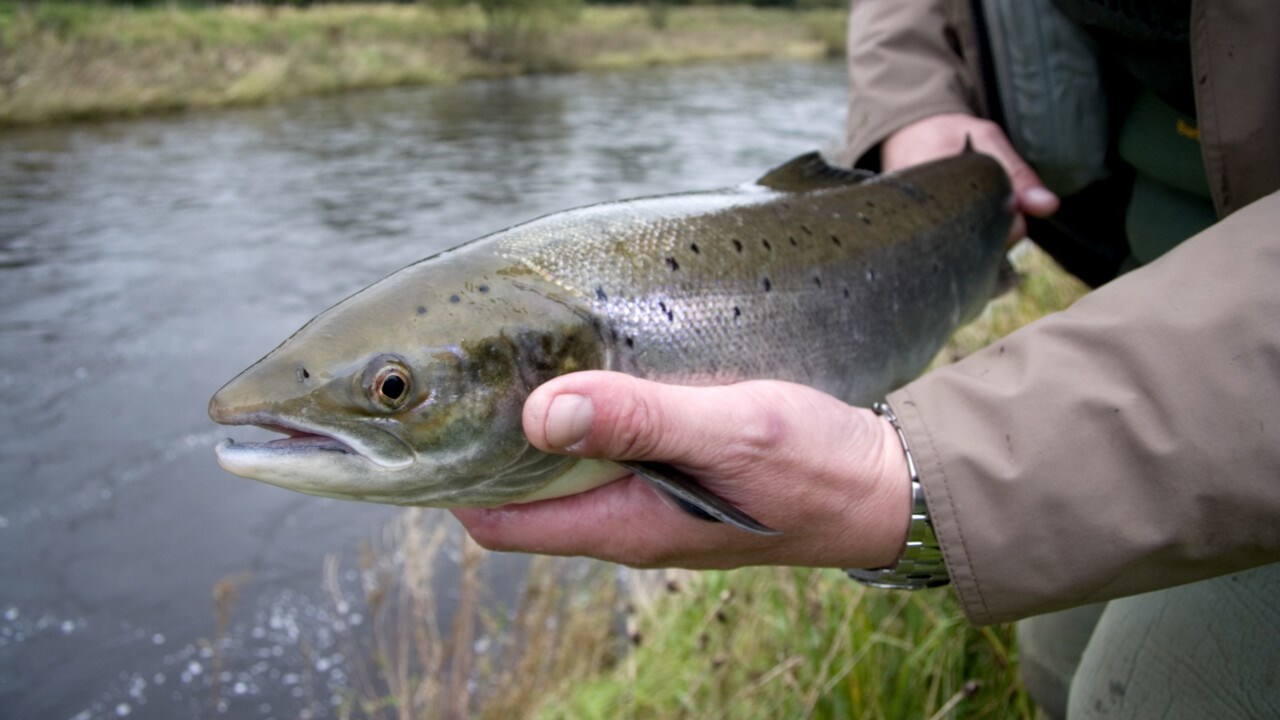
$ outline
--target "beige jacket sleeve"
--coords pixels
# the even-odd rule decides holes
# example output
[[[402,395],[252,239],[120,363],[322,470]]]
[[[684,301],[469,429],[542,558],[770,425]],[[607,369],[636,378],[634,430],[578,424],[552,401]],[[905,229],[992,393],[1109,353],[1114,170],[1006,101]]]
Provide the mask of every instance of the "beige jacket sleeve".
[[[1280,561],[1280,192],[1248,205],[1150,265],[1098,289],[1067,310],[1038,321],[961,362],[926,375],[890,396],[912,445],[930,509],[956,591],[971,621],[991,623],[1156,589]]]
[[[957,3],[946,0],[853,0],[849,20],[848,54],[850,101],[847,123],[847,162],[857,161],[898,128],[929,116],[951,112],[975,113],[981,110],[973,72],[962,56],[973,57],[971,24]]]

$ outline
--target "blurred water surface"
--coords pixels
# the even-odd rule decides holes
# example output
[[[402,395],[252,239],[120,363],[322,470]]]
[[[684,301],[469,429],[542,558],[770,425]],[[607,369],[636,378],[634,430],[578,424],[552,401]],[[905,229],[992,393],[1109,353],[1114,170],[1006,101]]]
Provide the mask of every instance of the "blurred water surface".
[[[333,606],[323,589],[322,567],[326,554],[347,558],[393,516],[395,508],[312,498],[230,476],[216,466],[211,447],[227,433],[205,416],[206,401],[216,389],[320,310],[413,260],[538,215],[598,201],[737,184],[809,149],[833,147],[841,133],[845,90],[840,64],[765,63],[468,83],[452,87],[358,93],[256,109],[0,133],[0,610],[0,718],[210,717],[211,654],[204,640],[214,637],[213,586],[231,576],[241,587],[219,680],[228,717],[332,716],[330,693],[348,680],[334,632],[362,618]],[[302,693],[299,677],[317,680]],[[354,569],[342,579],[359,587]]]

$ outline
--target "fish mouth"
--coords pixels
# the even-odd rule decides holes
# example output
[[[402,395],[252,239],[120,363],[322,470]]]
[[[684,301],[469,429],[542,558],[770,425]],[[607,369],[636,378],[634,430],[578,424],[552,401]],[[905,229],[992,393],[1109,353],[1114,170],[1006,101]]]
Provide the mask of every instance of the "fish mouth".
[[[266,451],[295,452],[322,451],[363,456],[345,442],[331,435],[267,423],[256,425],[268,431],[282,433],[285,437],[277,438],[264,442],[239,442],[229,438],[222,441],[218,446],[249,448]]]
[[[321,427],[276,418],[242,417],[228,423],[223,417],[223,424],[256,426],[285,436],[262,442],[247,442],[226,438],[214,448],[219,464],[229,472],[246,477],[257,477],[261,468],[287,463],[298,463],[328,455],[330,460],[342,462],[364,462],[376,469],[393,470],[405,468],[414,462],[414,453],[404,442],[391,433],[376,427],[360,427],[361,433],[345,432],[341,429]]]

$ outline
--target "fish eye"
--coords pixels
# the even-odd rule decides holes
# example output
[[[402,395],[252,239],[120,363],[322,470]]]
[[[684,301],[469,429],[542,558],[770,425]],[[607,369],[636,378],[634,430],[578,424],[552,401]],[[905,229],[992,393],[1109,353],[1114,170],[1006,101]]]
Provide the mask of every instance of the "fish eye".
[[[379,393],[386,399],[393,401],[398,400],[404,393],[407,388],[407,382],[397,373],[393,372],[388,374],[380,380]]]
[[[396,358],[379,357],[366,370],[366,387],[369,395],[376,405],[388,410],[397,410],[405,404],[410,396],[412,388],[411,374],[403,362]]]

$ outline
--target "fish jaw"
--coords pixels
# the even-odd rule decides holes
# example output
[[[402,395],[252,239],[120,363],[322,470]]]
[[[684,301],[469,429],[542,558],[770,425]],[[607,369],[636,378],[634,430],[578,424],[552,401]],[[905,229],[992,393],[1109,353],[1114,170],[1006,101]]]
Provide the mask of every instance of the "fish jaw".
[[[371,481],[378,473],[378,466],[332,439],[308,435],[299,440],[291,438],[263,443],[248,443],[225,439],[215,447],[216,460],[223,469],[236,475],[305,493],[335,497],[365,496],[376,486]]]
[[[379,493],[388,475],[410,471],[417,460],[415,453],[399,438],[376,427],[336,428],[313,426],[256,413],[238,414],[218,406],[215,398],[209,413],[218,422],[230,425],[254,425],[286,435],[266,442],[238,442],[228,437],[214,448],[219,466],[233,474],[306,493],[335,497],[368,497]]]

